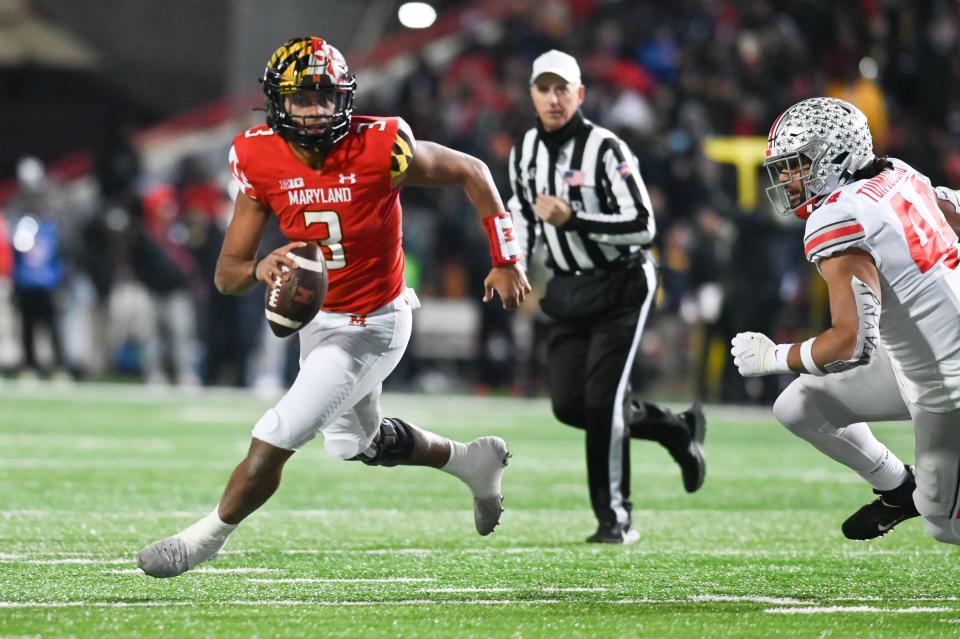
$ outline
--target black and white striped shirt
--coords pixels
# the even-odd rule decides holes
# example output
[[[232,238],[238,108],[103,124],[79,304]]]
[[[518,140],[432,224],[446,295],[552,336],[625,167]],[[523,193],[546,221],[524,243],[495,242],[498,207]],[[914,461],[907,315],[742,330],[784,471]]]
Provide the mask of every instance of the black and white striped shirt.
[[[609,267],[651,244],[656,230],[649,197],[634,156],[625,143],[609,130],[594,124],[577,114],[581,121],[574,128],[574,134],[551,153],[542,130],[534,126],[510,151],[509,173],[513,194],[507,205],[513,217],[516,235],[529,263],[536,243],[540,237],[546,242],[548,266],[556,273],[568,273]],[[546,223],[536,217],[533,207],[537,194],[554,195],[570,203],[574,211],[570,220],[560,228]]]

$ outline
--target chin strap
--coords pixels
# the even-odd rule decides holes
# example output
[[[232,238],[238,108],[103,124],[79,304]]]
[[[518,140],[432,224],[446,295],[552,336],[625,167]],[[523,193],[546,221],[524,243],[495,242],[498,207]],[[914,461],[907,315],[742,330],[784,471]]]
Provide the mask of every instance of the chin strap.
[[[820,204],[822,197],[814,196],[802,203],[793,210],[796,217],[802,220],[807,220]]]

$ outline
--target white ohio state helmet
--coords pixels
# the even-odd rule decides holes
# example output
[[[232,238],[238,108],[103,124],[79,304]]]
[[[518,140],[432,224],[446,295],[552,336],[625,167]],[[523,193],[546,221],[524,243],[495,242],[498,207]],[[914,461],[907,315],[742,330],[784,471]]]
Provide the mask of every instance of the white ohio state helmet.
[[[852,104],[835,98],[819,97],[802,101],[792,106],[777,118],[770,130],[764,164],[773,184],[765,190],[776,211],[784,215],[805,211],[840,186],[847,183],[855,172],[868,165],[874,158],[872,138],[866,116]],[[798,180],[802,181],[804,197],[801,203],[791,205],[787,185]],[[791,176],[790,181],[781,182],[780,176],[785,173]]]

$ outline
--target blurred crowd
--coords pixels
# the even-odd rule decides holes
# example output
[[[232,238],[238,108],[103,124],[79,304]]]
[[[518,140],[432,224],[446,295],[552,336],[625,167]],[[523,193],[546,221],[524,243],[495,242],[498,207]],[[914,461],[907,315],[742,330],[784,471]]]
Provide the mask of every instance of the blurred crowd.
[[[534,123],[528,89],[531,59],[550,47],[567,51],[580,59],[586,89],[585,116],[623,136],[639,159],[658,221],[657,250],[662,268],[662,287],[657,310],[638,359],[637,383],[656,382],[664,389],[715,401],[769,401],[778,390],[776,377],[742,382],[726,361],[728,339],[739,330],[759,330],[779,341],[793,341],[821,328],[828,318],[825,293],[803,259],[798,222],[774,217],[760,191],[743,198],[735,166],[708,158],[704,144],[713,137],[765,138],[770,124],[787,106],[812,95],[831,95],[852,101],[869,116],[877,151],[909,161],[938,184],[960,187],[960,56],[958,50],[959,9],[955,3],[866,0],[844,3],[704,0],[649,3],[592,0],[544,0],[529,3],[495,29],[479,14],[465,13],[466,47],[440,66],[422,59],[401,80],[372,87],[359,72],[358,113],[403,116],[417,135],[481,157],[488,163],[504,198],[508,199],[507,158],[513,140]],[[63,199],[38,162],[26,157],[18,169],[18,194],[5,204],[0,229],[0,366],[18,373],[73,377],[127,374],[155,383],[260,385],[275,388],[296,370],[289,344],[267,336],[259,295],[228,299],[214,290],[212,272],[232,205],[225,166],[226,147],[182,159],[171,174],[157,177],[142,169],[137,149],[120,130],[96,165],[96,190],[80,207]],[[478,322],[466,360],[439,364],[418,353],[416,338],[392,384],[413,384],[439,370],[468,387],[535,393],[542,387],[542,342],[548,323],[533,303],[516,315],[479,302],[479,285],[489,266],[485,237],[464,195],[456,190],[405,189],[404,205],[408,279],[425,297],[476,304]]]

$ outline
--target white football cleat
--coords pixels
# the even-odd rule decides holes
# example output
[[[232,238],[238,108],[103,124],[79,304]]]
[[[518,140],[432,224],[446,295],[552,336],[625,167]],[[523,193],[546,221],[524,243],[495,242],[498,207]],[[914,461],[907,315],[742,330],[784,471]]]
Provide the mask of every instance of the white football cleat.
[[[475,526],[479,534],[483,536],[489,535],[499,523],[503,509],[503,498],[501,492],[501,478],[510,456],[505,440],[499,437],[488,436],[476,439],[466,445],[469,473],[464,479],[474,495],[474,508]]]
[[[137,554],[137,564],[145,574],[157,578],[164,578],[175,577],[188,571],[201,563],[215,558],[220,549],[226,544],[226,538],[219,542],[204,544],[198,544],[192,548],[188,544],[179,534],[152,543]]]

